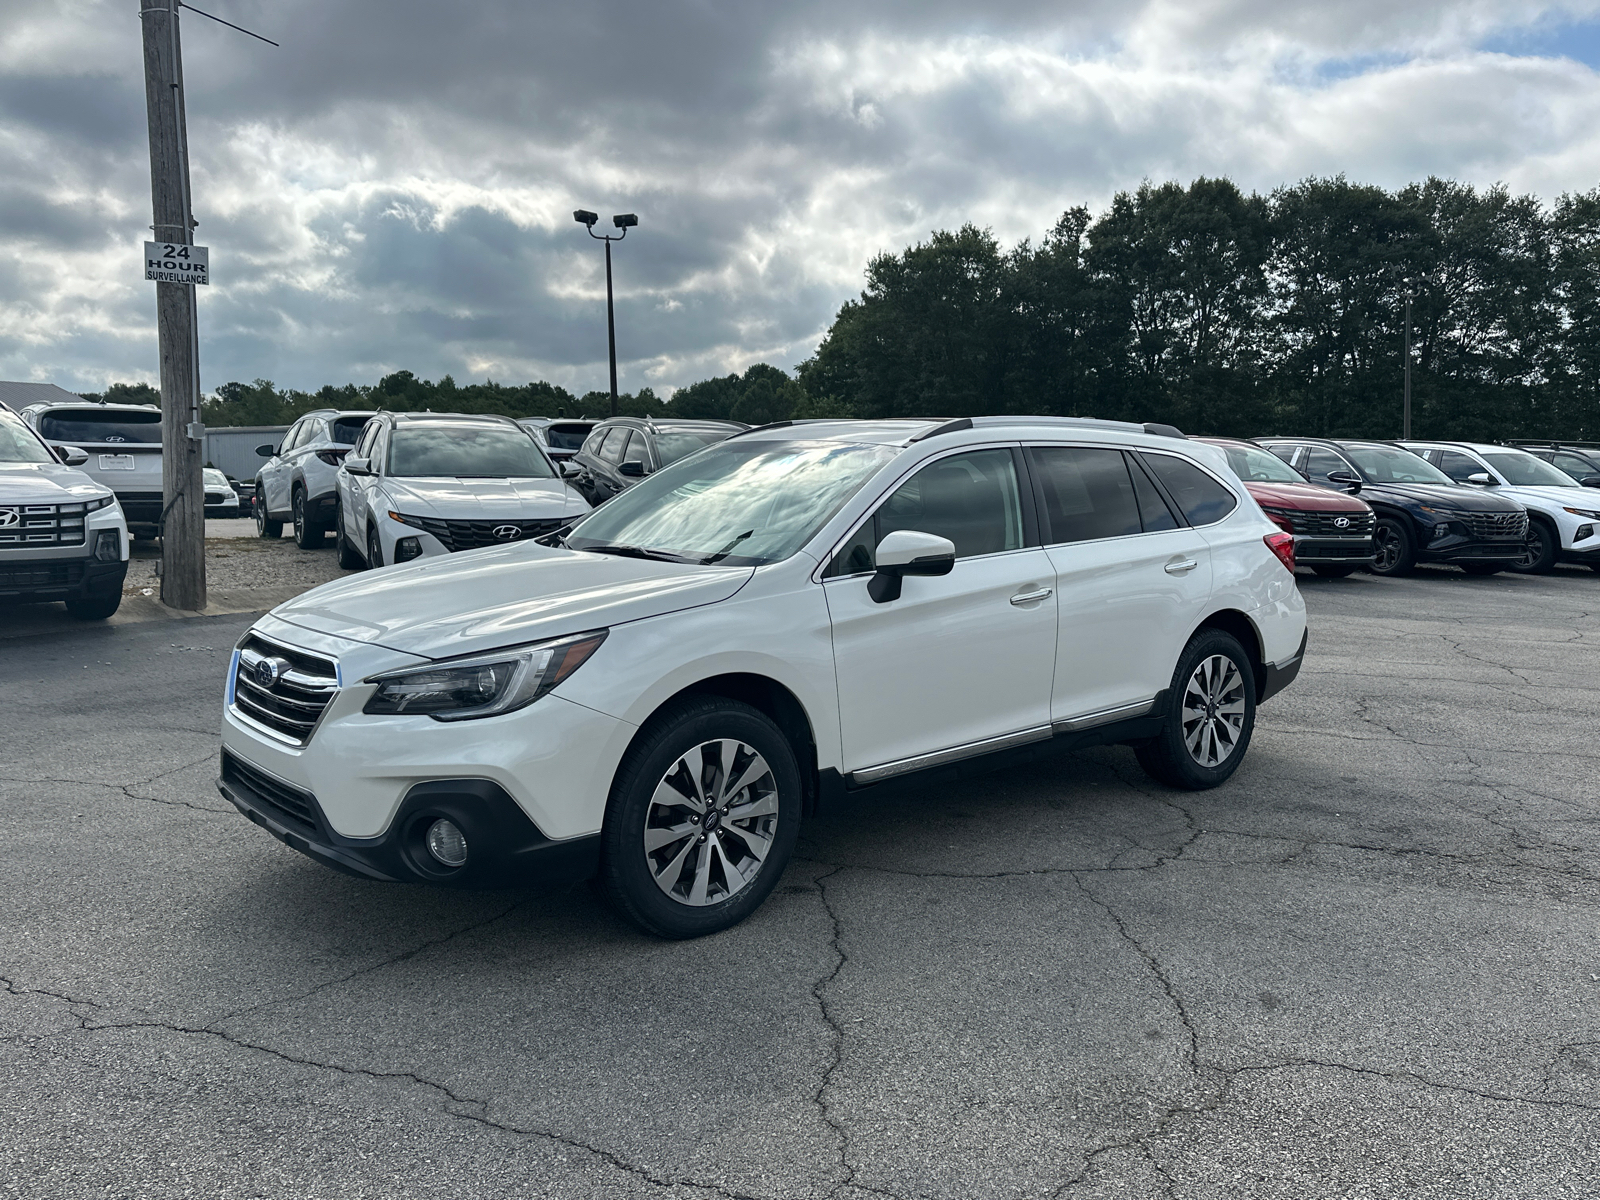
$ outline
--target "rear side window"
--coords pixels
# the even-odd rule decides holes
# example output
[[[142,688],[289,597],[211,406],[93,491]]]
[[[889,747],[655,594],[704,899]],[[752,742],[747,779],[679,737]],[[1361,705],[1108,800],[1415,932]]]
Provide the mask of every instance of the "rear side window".
[[[1142,524],[1134,486],[1121,450],[1072,447],[1031,447],[1028,452],[1040,483],[1051,545],[1124,536],[1141,532]]]
[[[1176,456],[1146,451],[1142,456],[1160,481],[1172,496],[1191,525],[1200,526],[1211,524],[1224,518],[1237,507],[1237,499],[1229,490],[1200,468]]]
[[[948,538],[955,546],[957,559],[1023,548],[1024,540],[1020,491],[1012,451],[998,448],[954,455],[927,465],[894,491],[834,558],[826,574],[833,577],[875,570],[875,547],[891,532],[905,528]]]
[[[1600,470],[1583,459],[1573,455],[1557,453],[1554,457],[1554,465],[1573,477],[1580,480],[1591,476],[1600,475]]]
[[[1130,459],[1129,468],[1138,500],[1144,532],[1155,532],[1175,529],[1180,526],[1180,522],[1144,469],[1136,459]]]
[[[92,443],[161,444],[161,412],[153,410],[140,412],[92,409],[78,410],[65,409],[44,413],[39,420],[39,431],[46,440],[66,444]]]
[[[621,462],[636,462],[647,468],[648,464],[648,449],[644,435],[636,431],[632,435]]]
[[[620,462],[630,431],[622,427],[612,427],[606,434],[599,451],[599,457],[607,462],[614,463]]]

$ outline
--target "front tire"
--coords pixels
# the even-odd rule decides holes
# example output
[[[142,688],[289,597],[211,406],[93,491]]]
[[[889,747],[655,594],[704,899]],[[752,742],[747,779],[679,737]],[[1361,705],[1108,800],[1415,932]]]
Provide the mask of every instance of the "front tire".
[[[303,489],[295,488],[292,497],[292,505],[294,536],[295,543],[300,549],[309,550],[320,548],[324,542],[325,531],[323,527],[310,521],[305,512],[305,495]]]
[[[660,715],[625,756],[613,786],[602,836],[600,888],[620,914],[644,931],[666,939],[686,939],[718,932],[743,920],[765,900],[786,867],[797,839],[801,815],[801,778],[793,748],[772,719],[749,705],[716,696],[677,704]]]
[[[368,567],[372,569],[381,568],[384,564],[382,552],[381,541],[376,527],[369,527],[367,538],[367,547],[366,558]]]
[[[1202,790],[1218,786],[1230,777],[1243,759],[1251,739],[1255,714],[1255,685],[1252,664],[1237,639],[1222,630],[1202,630],[1189,643],[1177,664],[1169,696],[1169,711],[1161,734],[1134,747],[1140,766],[1156,781],[1184,790]]]
[[[257,528],[258,537],[269,539],[275,539],[280,537],[282,532],[282,522],[272,519],[268,516],[259,483],[256,493],[252,500],[252,506]]]
[[[1549,574],[1554,570],[1560,546],[1558,533],[1553,526],[1537,518],[1530,520],[1522,559],[1512,565],[1511,570],[1526,574]]]
[[[365,564],[360,554],[348,542],[342,519],[338,523],[336,529],[336,544],[339,567],[344,570],[360,570]]]
[[[1372,574],[1383,576],[1401,576],[1407,574],[1414,568],[1416,561],[1416,551],[1411,532],[1404,521],[1393,517],[1383,517],[1377,523],[1374,532],[1375,557],[1368,569]]]

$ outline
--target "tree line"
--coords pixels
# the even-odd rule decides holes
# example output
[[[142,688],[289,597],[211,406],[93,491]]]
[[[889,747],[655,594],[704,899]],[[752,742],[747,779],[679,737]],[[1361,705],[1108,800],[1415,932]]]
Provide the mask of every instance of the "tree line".
[[[1600,188],[1554,201],[1434,178],[1391,191],[1340,176],[1247,195],[1226,178],[1143,186],[1117,195],[1102,213],[1071,207],[1043,239],[1005,247],[988,231],[969,224],[869,262],[863,293],[842,306],[815,353],[791,374],[766,364],[678,389],[664,402],[648,387],[620,399],[622,413],[767,421],[823,416],[897,417],[1035,413],[1168,422],[1193,433],[1393,437],[1400,435],[1406,296],[1412,296],[1414,434],[1488,441],[1517,437],[1600,438]],[[610,396],[539,382],[525,385],[432,383],[401,370],[370,386],[326,386],[314,393],[277,389],[268,381],[224,384],[205,404],[208,425],[283,424],[312,407],[460,410],[518,416],[605,415]]]

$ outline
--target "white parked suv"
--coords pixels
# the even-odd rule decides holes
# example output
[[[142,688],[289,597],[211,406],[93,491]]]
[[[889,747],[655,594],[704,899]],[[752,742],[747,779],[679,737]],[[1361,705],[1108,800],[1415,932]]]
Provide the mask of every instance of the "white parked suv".
[[[280,443],[257,446],[257,453],[268,460],[259,469],[253,490],[252,507],[260,537],[279,538],[285,520],[291,521],[296,544],[304,550],[322,546],[326,532],[336,530],[338,513],[338,469],[373,414],[369,411],[342,411],[329,409],[308,412],[293,424]]]
[[[1587,489],[1563,471],[1524,450],[1501,445],[1436,441],[1406,441],[1397,443],[1424,458],[1458,483],[1477,486],[1520,503],[1530,514],[1524,558],[1511,569],[1525,573],[1549,573],[1559,561],[1582,563],[1600,572],[1600,493]]]
[[[861,789],[990,754],[1127,742],[1154,778],[1183,789],[1217,786],[1241,765],[1259,704],[1295,679],[1306,645],[1305,609],[1292,572],[1292,538],[1262,515],[1217,448],[1126,423],[998,416],[968,420],[786,423],[739,433],[652,474],[562,534],[326,584],[268,613],[238,644],[227,681],[219,788],[248,818],[327,865],[379,879],[482,887],[594,873],[623,914],[658,936],[690,937],[727,927],[759,906],[787,865],[804,813],[847,804]]]
[[[78,469],[87,455],[79,447],[49,448],[15,413],[0,404],[0,600],[10,602],[64,601],[71,616],[84,620],[104,620],[119,608],[129,555],[129,538],[121,509],[113,492]]]
[[[507,417],[425,413],[383,413],[373,418],[339,471],[339,564],[343,568],[375,567],[533,538],[549,533],[589,511],[590,506],[576,487],[565,481],[533,434]]]

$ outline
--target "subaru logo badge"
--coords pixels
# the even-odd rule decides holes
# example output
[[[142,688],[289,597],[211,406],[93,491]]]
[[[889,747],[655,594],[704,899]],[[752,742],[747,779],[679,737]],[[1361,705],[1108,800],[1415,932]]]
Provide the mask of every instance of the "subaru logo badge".
[[[9,528],[20,524],[21,518],[19,512],[15,510],[0,510],[0,529]]]
[[[522,530],[518,525],[504,524],[495,527],[492,532],[494,537],[499,540],[513,540],[521,536]]]
[[[258,685],[265,689],[271,689],[283,676],[291,666],[286,660],[274,657],[270,657],[259,660],[254,669],[255,680]]]
[[[1338,517],[1333,522],[1334,526],[1341,529],[1349,527],[1350,522],[1349,517]]]

